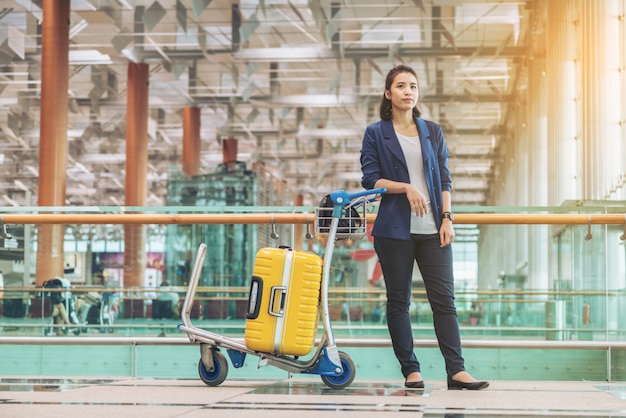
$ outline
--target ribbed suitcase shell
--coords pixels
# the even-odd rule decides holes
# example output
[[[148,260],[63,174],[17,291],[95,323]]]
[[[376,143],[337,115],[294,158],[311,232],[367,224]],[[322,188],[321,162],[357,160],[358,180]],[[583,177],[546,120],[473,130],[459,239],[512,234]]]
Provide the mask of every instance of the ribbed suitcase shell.
[[[317,331],[320,289],[322,273],[322,259],[313,253],[286,248],[267,248],[261,249],[257,252],[253,272],[253,282],[257,282],[256,290],[251,286],[245,332],[245,342],[247,347],[256,351],[279,354],[301,356],[308,354],[312,349]]]

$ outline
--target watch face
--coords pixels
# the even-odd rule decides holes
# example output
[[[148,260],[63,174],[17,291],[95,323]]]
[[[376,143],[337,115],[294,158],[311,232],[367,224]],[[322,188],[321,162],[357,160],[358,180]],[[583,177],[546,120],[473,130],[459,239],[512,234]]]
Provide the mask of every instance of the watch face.
[[[453,213],[449,212],[445,212],[442,214],[442,218],[446,218],[452,220],[450,221],[454,221],[454,217]]]

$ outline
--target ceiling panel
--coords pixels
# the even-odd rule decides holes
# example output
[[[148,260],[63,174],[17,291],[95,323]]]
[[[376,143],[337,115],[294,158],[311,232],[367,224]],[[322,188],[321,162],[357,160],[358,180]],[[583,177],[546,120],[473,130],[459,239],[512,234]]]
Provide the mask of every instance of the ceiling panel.
[[[69,106],[68,134],[69,146],[67,204],[95,205],[124,201],[125,164],[126,68],[131,60],[150,64],[149,204],[164,204],[168,173],[182,164],[182,107],[201,107],[202,171],[211,173],[222,160],[220,137],[238,138],[238,158],[250,166],[259,161],[308,204],[317,204],[320,195],[337,188],[360,189],[359,149],[364,128],[376,120],[385,74],[393,65],[404,63],[413,66],[419,74],[424,117],[442,123],[452,155],[450,165],[456,190],[453,196],[454,205],[487,204],[500,141],[507,136],[507,119],[517,98],[515,88],[526,49],[526,27],[532,12],[531,3],[523,1],[376,1],[268,0],[264,2],[217,0],[202,2],[187,0],[84,0],[71,2]],[[25,188],[32,191],[36,202],[38,176],[39,102],[41,71],[41,1],[0,1],[0,36],[3,40],[0,59],[0,164],[7,204],[27,204]]]

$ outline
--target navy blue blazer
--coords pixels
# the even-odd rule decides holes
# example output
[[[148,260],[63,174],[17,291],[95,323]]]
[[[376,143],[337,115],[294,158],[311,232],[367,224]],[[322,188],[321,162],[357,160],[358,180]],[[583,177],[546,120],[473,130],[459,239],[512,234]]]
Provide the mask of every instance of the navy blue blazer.
[[[368,126],[364,134],[360,158],[362,170],[362,177],[361,184],[366,189],[374,188],[376,182],[380,179],[386,179],[398,182],[410,183],[408,168],[402,149],[393,127],[391,120],[382,120]],[[420,138],[424,167],[424,173],[437,229],[441,228],[442,198],[442,191],[451,189],[451,178],[448,166],[449,153],[440,124],[415,117],[415,121]],[[375,224],[372,231],[372,236],[409,240],[410,236],[410,222],[411,210],[406,194],[386,194],[382,198]]]

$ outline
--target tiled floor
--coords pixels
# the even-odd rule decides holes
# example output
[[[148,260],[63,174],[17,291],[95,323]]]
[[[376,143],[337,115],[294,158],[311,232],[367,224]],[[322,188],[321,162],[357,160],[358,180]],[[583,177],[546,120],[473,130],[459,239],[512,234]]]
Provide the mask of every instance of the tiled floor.
[[[626,417],[626,385],[622,383],[590,382],[543,382],[493,381],[488,389],[476,392],[447,390],[443,381],[428,381],[425,390],[405,390],[401,381],[355,381],[348,388],[341,390],[328,389],[320,380],[301,379],[257,381],[247,380],[227,380],[218,387],[208,387],[199,380],[154,380],[150,379],[36,378],[2,377],[0,381],[0,417],[122,418],[127,417],[244,417],[248,418],[365,417],[386,417],[405,416],[413,418],[510,417]]]

